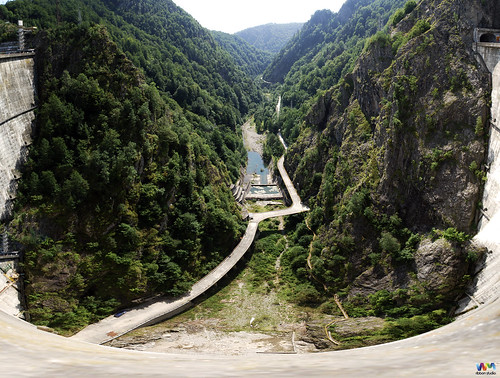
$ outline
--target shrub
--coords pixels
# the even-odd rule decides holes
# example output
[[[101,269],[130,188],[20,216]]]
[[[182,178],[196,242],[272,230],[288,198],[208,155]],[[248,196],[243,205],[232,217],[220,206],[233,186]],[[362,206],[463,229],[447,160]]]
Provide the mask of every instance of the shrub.
[[[475,131],[476,136],[480,137],[484,135],[484,130],[482,117],[480,116],[478,116],[476,120],[476,124]]]
[[[374,44],[378,44],[379,46],[384,47],[391,45],[391,39],[389,35],[383,31],[378,31],[376,34],[369,38],[367,42],[367,46],[370,46]]]
[[[450,241],[454,241],[460,243],[470,240],[470,236],[466,234],[463,232],[461,232],[454,228],[447,228],[442,234],[442,236],[446,239]]]
[[[396,255],[400,252],[401,246],[397,239],[389,232],[382,232],[379,242],[380,248],[384,251],[391,254],[392,255]]]
[[[405,12],[404,9],[398,9],[393,15],[391,19],[391,23],[394,28],[405,16]]]
[[[300,305],[311,305],[316,304],[321,302],[321,295],[312,285],[308,283],[304,283],[297,286],[295,289],[294,301]]]
[[[407,14],[411,13],[416,7],[417,5],[416,1],[412,0],[410,0],[405,4],[404,9],[404,13]]]
[[[406,37],[409,40],[419,36],[423,34],[429,30],[431,26],[427,20],[418,20],[409,32]]]

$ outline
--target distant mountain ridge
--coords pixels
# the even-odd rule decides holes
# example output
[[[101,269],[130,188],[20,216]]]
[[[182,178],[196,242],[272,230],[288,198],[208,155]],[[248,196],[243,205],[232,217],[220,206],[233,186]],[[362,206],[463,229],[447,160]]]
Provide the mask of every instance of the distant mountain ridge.
[[[250,44],[259,49],[270,52],[276,55],[301,28],[305,24],[301,23],[277,24],[272,23],[250,28],[234,33]]]
[[[263,73],[272,60],[274,55],[267,51],[262,50],[252,45],[239,36],[222,32],[212,31],[212,35],[219,45],[230,54],[237,66],[250,76],[254,77]]]

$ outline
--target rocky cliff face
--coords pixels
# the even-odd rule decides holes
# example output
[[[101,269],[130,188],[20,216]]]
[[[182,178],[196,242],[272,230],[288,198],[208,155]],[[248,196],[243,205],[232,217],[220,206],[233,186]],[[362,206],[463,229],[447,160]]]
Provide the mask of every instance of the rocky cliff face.
[[[484,178],[483,164],[486,152],[485,127],[489,119],[490,87],[489,73],[478,62],[472,49],[474,27],[479,23],[490,26],[491,12],[496,13],[494,2],[479,2],[425,0],[385,34],[381,32],[371,39],[352,73],[318,100],[304,122],[300,139],[289,151],[286,164],[290,172],[295,172],[294,181],[312,207],[311,223],[317,228],[322,244],[316,253],[322,266],[324,279],[337,289],[346,288],[345,282],[354,282],[347,290],[352,294],[372,292],[383,289],[391,290],[419,285],[427,290],[453,296],[459,291],[470,264],[482,253],[464,243],[467,234],[474,234]],[[433,237],[436,242],[420,242],[425,234]],[[447,269],[434,269],[438,265]]]

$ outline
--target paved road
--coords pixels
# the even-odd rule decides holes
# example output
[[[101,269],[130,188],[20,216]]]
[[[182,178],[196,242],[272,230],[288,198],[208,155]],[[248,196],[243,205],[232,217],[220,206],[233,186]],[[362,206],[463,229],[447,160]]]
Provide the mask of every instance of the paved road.
[[[110,316],[98,322],[87,327],[71,338],[98,344],[102,344],[142,326],[153,324],[177,315],[191,306],[192,301],[211,288],[232,269],[249,249],[253,242],[258,229],[258,224],[263,220],[276,217],[300,213],[310,210],[303,205],[284,167],[284,156],[278,160],[278,168],[292,201],[292,206],[286,209],[262,213],[250,213],[250,221],[245,233],[240,242],[229,256],[211,272],[195,284],[189,293],[183,297],[170,300],[162,299],[133,308],[120,317]]]

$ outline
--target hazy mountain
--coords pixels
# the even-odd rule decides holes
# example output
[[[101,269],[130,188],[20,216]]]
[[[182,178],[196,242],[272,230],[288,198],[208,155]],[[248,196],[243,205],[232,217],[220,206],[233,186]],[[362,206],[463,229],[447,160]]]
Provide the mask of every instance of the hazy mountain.
[[[273,53],[278,53],[285,45],[296,33],[302,27],[303,23],[277,24],[273,24],[271,23],[246,29],[236,33],[235,34],[259,49]]]
[[[285,76],[299,70],[305,72],[308,64],[314,61],[308,68],[312,70],[323,67],[326,61],[331,61],[353,47],[353,44],[360,42],[365,38],[373,34],[385,24],[392,13],[406,2],[406,0],[347,0],[337,14],[327,10],[318,10],[302,28],[286,45],[279,53],[265,72],[264,79],[271,82],[283,82]],[[358,54],[363,46],[360,44],[357,49]],[[341,72],[335,73],[337,80],[340,76]],[[334,63],[330,62],[330,68]],[[297,62],[297,67],[293,67]]]
[[[273,54],[267,51],[261,50],[250,44],[240,37],[239,36],[216,31],[212,31],[212,34],[216,40],[231,56],[234,60],[237,66],[238,66],[250,76],[256,76],[263,73],[272,60]]]

